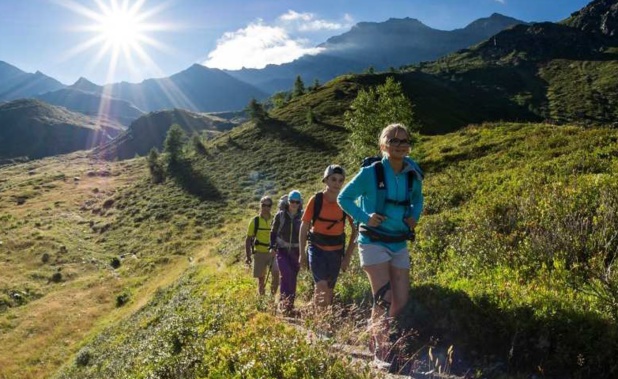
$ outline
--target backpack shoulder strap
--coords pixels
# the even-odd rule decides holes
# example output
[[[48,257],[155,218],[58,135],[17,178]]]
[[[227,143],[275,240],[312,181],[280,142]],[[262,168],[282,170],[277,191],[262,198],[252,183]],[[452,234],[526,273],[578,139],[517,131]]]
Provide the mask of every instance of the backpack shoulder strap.
[[[278,236],[280,235],[283,228],[283,226],[285,222],[285,211],[280,211],[279,214],[279,225],[277,233],[277,237]]]
[[[376,182],[377,194],[376,212],[380,214],[384,214],[384,209],[386,201],[387,189],[385,177],[385,172],[384,167],[382,161],[378,161],[372,164],[374,168]]]
[[[257,235],[259,227],[259,222],[260,216],[256,216],[254,219],[254,237],[258,238],[257,237]]]
[[[319,215],[321,211],[323,203],[323,192],[319,192],[315,194],[313,206],[313,210],[312,225],[316,222],[319,217]]]
[[[373,164],[375,172],[376,184],[378,190],[386,190],[386,184],[384,166],[382,162],[378,161]]]

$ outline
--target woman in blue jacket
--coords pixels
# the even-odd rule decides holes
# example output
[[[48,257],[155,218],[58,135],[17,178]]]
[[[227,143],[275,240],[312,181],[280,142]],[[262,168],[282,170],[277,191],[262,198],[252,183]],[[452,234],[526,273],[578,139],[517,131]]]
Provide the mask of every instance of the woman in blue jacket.
[[[369,279],[374,299],[371,318],[374,350],[377,359],[385,360],[388,353],[388,319],[396,316],[402,311],[408,300],[410,285],[409,272],[411,263],[406,241],[414,239],[414,230],[419,219],[423,208],[422,181],[422,172],[416,163],[408,157],[410,149],[410,137],[406,128],[400,124],[391,124],[382,130],[379,141],[379,147],[383,157],[372,164],[362,168],[358,174],[343,188],[338,197],[341,208],[360,224],[358,244],[361,264]]]

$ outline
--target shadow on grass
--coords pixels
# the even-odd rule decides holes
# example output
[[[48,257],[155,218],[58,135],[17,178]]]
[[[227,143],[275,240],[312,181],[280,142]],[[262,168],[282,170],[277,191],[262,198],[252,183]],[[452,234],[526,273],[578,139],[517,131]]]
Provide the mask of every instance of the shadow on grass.
[[[614,377],[618,376],[618,364],[614,358],[618,353],[618,328],[616,323],[607,321],[592,313],[577,313],[567,310],[555,308],[549,303],[542,309],[535,309],[529,306],[507,310],[498,305],[499,299],[484,298],[472,299],[462,291],[457,291],[434,285],[426,285],[412,288],[410,300],[398,321],[401,330],[408,334],[413,329],[416,336],[405,340],[403,350],[405,355],[418,354],[422,360],[427,360],[428,347],[433,345],[433,359],[439,358],[444,368],[449,346],[453,346],[455,352],[451,366],[454,374],[462,375],[466,372],[483,371],[483,377],[493,377],[505,374],[523,373],[565,378]]]
[[[194,168],[190,160],[184,159],[173,161],[169,163],[168,171],[177,184],[187,192],[192,195],[198,197],[201,201],[208,200],[217,201],[222,199],[223,197],[221,193],[212,181],[208,175]]]
[[[320,139],[297,129],[285,122],[277,119],[268,119],[268,121],[260,124],[258,128],[261,135],[268,135],[290,144],[309,149],[322,152],[325,150],[336,149],[335,145],[326,139]]]
[[[319,125],[325,128],[326,129],[338,132],[345,132],[346,130],[347,129],[343,126],[332,124],[318,120],[316,122],[315,120],[315,124]]]

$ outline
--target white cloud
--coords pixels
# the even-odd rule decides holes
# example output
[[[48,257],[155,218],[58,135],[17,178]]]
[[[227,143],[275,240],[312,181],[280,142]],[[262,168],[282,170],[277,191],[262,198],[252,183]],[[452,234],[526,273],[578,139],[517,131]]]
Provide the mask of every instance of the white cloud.
[[[293,21],[297,20],[308,21],[312,20],[314,18],[314,14],[310,13],[299,13],[295,11],[291,10],[288,10],[288,12],[280,16],[279,17],[280,20],[285,21]]]
[[[497,2],[502,4],[506,4],[506,0],[494,0]]]
[[[334,31],[347,29],[353,25],[353,18],[346,14],[340,23],[317,18],[314,13],[300,13],[289,9],[288,12],[278,17],[273,25],[265,24],[262,20],[258,20],[239,30],[225,33],[217,42],[216,48],[208,54],[207,60],[203,64],[209,67],[230,69],[253,68],[262,68],[269,64],[280,64],[290,62],[304,55],[313,55],[319,53],[322,49],[314,47],[316,43],[307,37],[310,33],[314,38],[316,34],[327,33],[331,36]]]
[[[289,27],[295,28],[297,30],[303,32],[310,32],[327,30],[331,31],[336,30],[342,30],[351,27],[352,23],[351,17],[347,14],[344,17],[343,22],[335,22],[317,18],[315,14],[311,13],[299,13],[289,9],[288,12],[278,17],[278,19]]]
[[[234,32],[225,33],[218,41],[216,49],[210,52],[204,65],[214,68],[236,69],[247,68],[262,68],[269,64],[280,64],[289,62],[306,54],[317,54],[321,49],[310,46],[308,40],[299,38],[294,40],[283,27],[275,26],[268,26],[259,21]]]

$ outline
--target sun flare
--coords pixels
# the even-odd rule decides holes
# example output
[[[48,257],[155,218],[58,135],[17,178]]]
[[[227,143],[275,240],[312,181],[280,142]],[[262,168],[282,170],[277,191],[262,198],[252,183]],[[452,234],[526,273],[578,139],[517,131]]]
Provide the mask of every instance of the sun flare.
[[[69,59],[73,56],[80,54],[92,49],[96,49],[96,53],[92,57],[90,66],[95,67],[105,58],[109,58],[108,75],[111,80],[117,68],[121,65],[133,73],[140,73],[146,66],[151,72],[159,69],[148,53],[150,47],[161,51],[172,50],[155,39],[153,34],[159,32],[172,29],[170,25],[152,22],[152,18],[163,10],[168,4],[160,2],[158,7],[147,9],[145,7],[146,0],[94,0],[94,6],[90,7],[74,0],[53,0],[64,7],[87,18],[90,23],[76,28],[79,32],[87,32],[90,36],[89,38],[66,53],[64,58]]]
[[[103,15],[99,24],[95,26],[104,38],[105,42],[115,47],[132,46],[140,42],[143,38],[142,32],[144,28],[139,19],[135,14],[130,12],[126,9],[117,9],[108,14]]]

